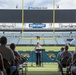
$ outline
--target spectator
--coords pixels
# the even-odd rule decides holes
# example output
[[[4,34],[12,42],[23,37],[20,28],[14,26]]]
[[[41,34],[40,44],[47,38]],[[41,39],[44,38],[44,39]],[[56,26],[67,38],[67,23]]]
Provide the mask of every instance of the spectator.
[[[71,71],[72,75],[76,75],[76,66],[73,66],[71,69]]]
[[[60,56],[61,54],[64,50],[63,46],[60,50],[60,51],[57,55],[57,61],[60,61]]]
[[[68,51],[69,47],[66,45],[63,52],[62,52],[60,56],[60,60],[61,60],[66,57],[72,57],[72,53]]]
[[[70,67],[70,69],[72,73],[72,75],[76,75],[76,49],[75,47],[75,51],[72,57],[72,63]]]
[[[1,54],[0,55],[0,75],[6,75],[6,70],[4,68],[3,58]]]
[[[15,50],[16,46],[13,42],[12,44],[11,42],[10,47],[14,53],[15,57],[15,66],[17,67],[16,74],[17,75],[19,75],[19,65],[25,62],[27,59],[22,56],[20,56],[20,54],[16,51]]]
[[[61,68],[59,64],[60,64],[60,57],[61,53],[65,50],[63,49],[65,48],[61,47],[60,51],[57,55],[57,60],[56,60],[58,63],[59,72],[61,69]]]
[[[19,69],[20,57],[19,53],[16,51],[15,50],[16,45],[13,43],[12,44],[11,42],[10,47],[14,53],[15,57],[15,64],[17,68],[16,75],[19,75]]]
[[[14,60],[15,58],[14,54],[12,50],[6,46],[7,42],[7,39],[4,35],[3,37],[2,35],[1,40],[0,52],[2,55],[4,60],[5,59],[8,63],[10,65],[5,65],[4,63],[5,70],[6,68],[7,75],[10,75],[10,66],[13,66],[15,62]]]
[[[76,60],[76,49],[75,47],[75,51],[72,57],[72,61]]]
[[[62,67],[66,67],[68,65],[69,66],[70,64],[68,65],[68,59],[72,57],[72,53],[67,50],[69,49],[67,45],[65,46],[64,51],[61,53],[61,55],[60,55],[60,70],[61,70],[62,75],[65,75],[63,74],[63,70]],[[64,61],[63,61],[64,60]],[[71,62],[70,62],[71,63]],[[67,65],[66,64],[67,64]]]

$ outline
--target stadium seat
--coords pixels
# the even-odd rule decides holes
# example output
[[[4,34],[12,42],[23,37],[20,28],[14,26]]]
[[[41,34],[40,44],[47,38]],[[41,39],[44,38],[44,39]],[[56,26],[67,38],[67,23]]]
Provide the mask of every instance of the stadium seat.
[[[65,32],[61,34],[65,37],[69,37],[70,36],[70,32]]]
[[[62,45],[66,44],[63,37],[58,38],[57,36],[56,39],[58,45]]]
[[[32,40],[27,40],[20,38],[19,43],[18,41],[18,45],[26,45],[24,44],[29,45],[30,45],[31,41]]]
[[[13,43],[18,44],[19,40],[19,38],[17,37],[10,37],[9,40],[10,44]]]
[[[47,32],[49,33],[46,32],[42,35],[45,37],[53,37],[53,33]]]
[[[74,37],[76,37],[76,32],[72,32],[71,36]]]
[[[32,37],[32,33],[26,32],[24,32],[23,35],[25,37]]]
[[[7,37],[11,37],[12,36],[12,32],[5,32],[5,36]]]
[[[55,39],[51,40],[44,40],[46,46],[47,45],[56,45],[57,44],[55,40]]]
[[[0,32],[0,37],[4,36],[3,32]]]

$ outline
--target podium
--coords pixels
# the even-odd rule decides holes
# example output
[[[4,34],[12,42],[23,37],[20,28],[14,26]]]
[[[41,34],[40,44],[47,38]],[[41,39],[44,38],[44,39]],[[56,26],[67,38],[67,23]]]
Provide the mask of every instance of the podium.
[[[37,52],[36,55],[37,58],[35,59],[37,60],[36,62],[40,67],[42,65],[43,67],[43,51],[45,51],[45,49],[36,49]]]

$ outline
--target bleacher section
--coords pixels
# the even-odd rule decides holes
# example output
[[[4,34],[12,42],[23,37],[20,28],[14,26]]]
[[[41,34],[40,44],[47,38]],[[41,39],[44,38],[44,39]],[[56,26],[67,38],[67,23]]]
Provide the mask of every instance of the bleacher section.
[[[30,44],[31,40],[25,40],[21,38],[20,39],[18,43],[19,44],[25,44],[23,45],[27,44],[25,45],[30,45],[31,43]]]
[[[37,41],[38,42],[39,41],[41,45],[42,44],[42,45],[63,45],[66,44],[68,42],[67,39],[72,38],[73,39],[76,38],[76,32],[56,32],[54,34],[52,32],[25,32],[23,33],[24,38],[27,38],[27,40],[26,39],[22,39],[22,33],[19,32],[0,32],[0,38],[1,36],[6,36],[8,41],[8,44],[15,43],[16,45],[35,45]],[[46,38],[46,39],[40,39],[40,41],[37,38],[38,35],[40,38]],[[53,37],[53,35],[54,35],[54,39],[51,40],[51,39],[49,39],[50,38]],[[28,39],[28,38],[30,38]],[[69,43],[71,42],[71,41]],[[48,38],[48,39],[47,38]]]
[[[18,44],[19,38],[17,37],[11,37],[10,39],[9,37],[9,42],[12,43]]]
[[[0,37],[5,35],[3,33],[3,32],[0,32]]]
[[[17,32],[13,33],[12,32],[12,36],[16,37],[20,37],[21,35],[21,33]]]
[[[45,45],[57,45],[56,41],[55,40],[55,39],[51,40],[45,40]]]
[[[53,35],[53,33],[48,32],[47,34],[47,32],[42,35],[45,37],[52,37]]]
[[[7,37],[20,37],[21,35],[21,33],[19,32],[6,32],[3,34]]]
[[[62,33],[58,32],[55,32],[54,35],[56,37],[63,37]]]
[[[12,36],[12,32],[6,32],[3,34],[7,37],[11,37]]]
[[[65,37],[69,37],[70,36],[70,32],[62,32],[62,35]]]
[[[60,45],[63,45],[67,43],[65,42],[63,36],[62,38],[58,38],[57,36],[56,40],[58,45],[62,44]]]
[[[31,44],[35,44],[34,45],[38,42],[38,40],[33,40],[32,39]],[[39,44],[44,44],[44,41],[42,40],[39,41],[41,43]]]
[[[32,35],[32,33],[26,32],[24,32],[23,35],[25,37],[31,37]]]
[[[76,32],[72,32],[71,36],[74,37],[76,37]]]

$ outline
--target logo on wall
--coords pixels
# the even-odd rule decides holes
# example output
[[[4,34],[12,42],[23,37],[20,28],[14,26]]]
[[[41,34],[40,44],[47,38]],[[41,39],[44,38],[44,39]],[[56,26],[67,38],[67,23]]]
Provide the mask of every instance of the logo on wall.
[[[29,28],[46,28],[46,24],[29,24]]]
[[[56,56],[54,53],[49,53],[47,54],[50,59],[53,60],[57,57]]]
[[[29,59],[30,55],[29,53],[23,53],[22,56],[24,57],[28,57]]]

